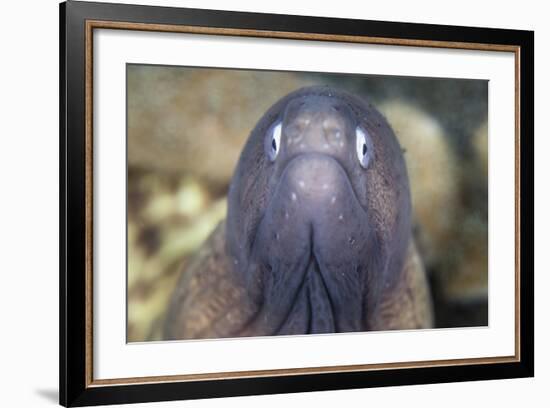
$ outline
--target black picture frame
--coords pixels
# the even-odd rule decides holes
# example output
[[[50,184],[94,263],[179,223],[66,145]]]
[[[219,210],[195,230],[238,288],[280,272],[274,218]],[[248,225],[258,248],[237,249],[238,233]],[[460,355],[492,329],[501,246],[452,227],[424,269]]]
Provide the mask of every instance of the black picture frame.
[[[343,19],[114,4],[68,1],[60,5],[60,175],[60,334],[60,403],[65,406],[79,406],[282,393],[418,384],[528,377],[534,376],[534,106],[534,32],[526,31]],[[87,309],[91,301],[86,274],[87,253],[91,232],[87,231],[87,208],[90,198],[87,188],[86,159],[90,153],[85,138],[87,128],[86,33],[88,21],[99,21],[187,26],[337,36],[348,36],[448,43],[479,44],[517,47],[519,60],[518,128],[522,142],[515,154],[520,177],[516,194],[521,200],[516,244],[522,248],[516,263],[519,269],[517,309],[519,313],[518,333],[519,341],[518,349],[519,357],[514,361],[485,364],[471,363],[361,371],[354,371],[237,378],[94,385],[89,372],[89,323]]]

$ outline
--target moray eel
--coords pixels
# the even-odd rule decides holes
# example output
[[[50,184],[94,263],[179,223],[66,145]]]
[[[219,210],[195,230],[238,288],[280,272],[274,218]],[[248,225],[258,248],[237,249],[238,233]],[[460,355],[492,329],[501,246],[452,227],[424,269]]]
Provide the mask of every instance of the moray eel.
[[[432,326],[431,301],[424,270],[415,248],[411,233],[411,203],[408,178],[402,150],[391,128],[384,118],[372,105],[353,95],[327,87],[310,87],[297,90],[278,101],[265,113],[251,133],[241,155],[229,189],[227,219],[214,232],[183,272],[171,299],[165,322],[164,339],[177,339],[328,333],[399,329],[427,328]]]

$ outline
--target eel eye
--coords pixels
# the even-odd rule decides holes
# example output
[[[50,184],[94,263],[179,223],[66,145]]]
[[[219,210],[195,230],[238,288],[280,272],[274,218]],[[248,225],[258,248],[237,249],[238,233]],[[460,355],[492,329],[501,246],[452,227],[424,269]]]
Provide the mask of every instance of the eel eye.
[[[282,123],[278,122],[275,126],[273,126],[267,136],[266,141],[266,153],[270,160],[274,161],[276,158],[280,149],[280,143],[282,128]]]
[[[356,154],[361,166],[366,169],[368,166],[372,156],[372,146],[371,141],[366,131],[359,127],[356,127]]]

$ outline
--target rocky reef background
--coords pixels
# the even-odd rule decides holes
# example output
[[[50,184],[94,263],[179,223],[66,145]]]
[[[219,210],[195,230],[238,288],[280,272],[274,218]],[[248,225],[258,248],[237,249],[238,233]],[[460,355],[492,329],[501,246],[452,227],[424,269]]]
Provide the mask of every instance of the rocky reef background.
[[[388,119],[404,150],[410,178],[414,215],[414,233],[429,276],[433,296],[436,328],[486,325],[488,320],[488,232],[488,173],[488,82],[479,80],[446,79],[327,74],[127,65],[128,209],[128,341],[157,340],[163,314],[179,273],[191,256],[225,215],[227,189],[242,147],[255,123],[276,100],[299,87],[311,85],[330,85],[369,99]]]

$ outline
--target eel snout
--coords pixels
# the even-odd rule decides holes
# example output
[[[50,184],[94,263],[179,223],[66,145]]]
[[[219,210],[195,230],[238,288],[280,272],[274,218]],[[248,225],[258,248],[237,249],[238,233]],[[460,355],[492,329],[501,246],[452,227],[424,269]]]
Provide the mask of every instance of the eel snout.
[[[282,122],[282,131],[284,139],[282,154],[288,160],[298,155],[306,153],[317,153],[331,156],[342,161],[347,160],[348,140],[347,135],[353,126],[349,120],[349,115],[345,115],[343,111],[346,107],[336,105],[330,99],[324,98],[302,104],[299,100],[289,104]]]

